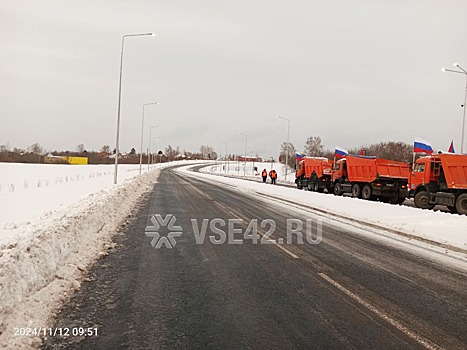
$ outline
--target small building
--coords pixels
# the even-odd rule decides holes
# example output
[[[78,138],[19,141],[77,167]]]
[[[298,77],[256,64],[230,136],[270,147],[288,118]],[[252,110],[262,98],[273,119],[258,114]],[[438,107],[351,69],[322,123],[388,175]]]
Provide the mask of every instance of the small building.
[[[262,162],[262,159],[259,157],[254,157],[236,156],[236,160],[239,161],[256,162]]]
[[[65,156],[64,157],[63,155],[63,159],[65,159],[69,164],[78,165],[87,165],[88,163],[88,158],[86,157]]]
[[[49,155],[44,156],[44,163],[49,164],[68,164],[68,162],[61,156],[55,156],[51,154],[47,154]]]

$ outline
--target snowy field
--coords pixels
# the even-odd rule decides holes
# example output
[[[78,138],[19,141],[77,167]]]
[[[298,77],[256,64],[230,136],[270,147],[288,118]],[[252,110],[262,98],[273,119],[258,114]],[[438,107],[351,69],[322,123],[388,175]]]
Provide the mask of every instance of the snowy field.
[[[17,349],[37,348],[40,343],[39,337],[12,337],[13,327],[46,327],[60,305],[67,301],[71,291],[79,288],[81,279],[95,260],[106,255],[114,246],[111,239],[134,213],[142,197],[153,189],[159,173],[159,165],[148,173],[147,165],[143,174],[139,176],[139,165],[119,165],[119,185],[113,185],[113,165],[79,166],[0,163],[0,177],[2,184],[0,195],[1,222],[0,239],[0,348]],[[193,162],[182,161],[161,164],[164,167]]]
[[[467,251],[467,216],[455,215],[448,213],[421,209],[378,202],[369,201],[348,197],[338,197],[331,195],[312,192],[281,186],[276,186],[224,176],[216,176],[215,181],[235,186],[241,190],[255,194],[270,196],[300,204],[297,206],[306,206],[326,212],[335,216],[351,218],[359,221],[394,230],[411,237],[418,237],[462,250]],[[197,177],[212,180],[215,173],[216,166],[207,166],[204,173],[196,174]],[[178,170],[190,174],[189,165]]]
[[[54,212],[63,209],[67,206],[93,193],[113,187],[114,165],[77,165],[0,163],[0,244],[9,241],[15,233],[14,229],[20,226],[31,222],[45,216],[49,216]],[[118,178],[120,184],[139,174],[139,165],[119,165]],[[141,168],[144,172],[148,171],[147,163]],[[155,164],[154,169],[160,166]]]

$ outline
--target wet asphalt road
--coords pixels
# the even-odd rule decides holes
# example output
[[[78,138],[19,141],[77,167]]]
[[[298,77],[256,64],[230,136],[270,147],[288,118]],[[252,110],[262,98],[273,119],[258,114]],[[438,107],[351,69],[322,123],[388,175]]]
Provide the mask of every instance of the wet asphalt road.
[[[185,177],[168,169],[161,173],[154,190],[141,205],[139,212],[114,240],[120,246],[94,265],[80,290],[62,310],[54,327],[97,327],[99,335],[88,337],[51,337],[45,343],[42,349],[427,349],[467,349],[467,271],[446,266],[358,234],[324,226],[322,243],[297,245],[254,244],[248,239],[241,244],[211,244],[208,236],[221,237],[208,230],[204,244],[196,244],[191,219],[197,219],[200,227],[203,219],[242,219],[245,224],[237,226],[244,232],[250,219],[264,220],[273,218],[278,226],[270,239],[286,238],[286,220],[291,218],[306,220],[299,214],[285,211],[227,187]],[[183,231],[172,249],[153,247],[145,231],[153,214],[173,214]],[[158,231],[164,238],[170,230],[162,226]],[[235,239],[243,238],[243,234],[236,234]],[[264,234],[267,230],[259,228],[259,233]]]

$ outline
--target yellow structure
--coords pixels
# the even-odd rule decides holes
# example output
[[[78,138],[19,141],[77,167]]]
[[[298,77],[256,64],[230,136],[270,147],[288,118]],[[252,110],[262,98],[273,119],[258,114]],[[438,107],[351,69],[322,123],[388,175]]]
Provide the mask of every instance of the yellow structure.
[[[88,163],[88,158],[86,157],[77,157],[67,156],[63,156],[63,160],[64,158],[69,164],[80,165],[87,165]]]

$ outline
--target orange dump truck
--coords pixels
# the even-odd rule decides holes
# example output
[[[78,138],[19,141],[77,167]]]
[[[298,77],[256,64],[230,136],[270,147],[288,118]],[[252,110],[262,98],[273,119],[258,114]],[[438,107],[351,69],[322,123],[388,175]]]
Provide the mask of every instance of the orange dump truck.
[[[327,158],[321,157],[306,157],[299,162],[299,166],[296,170],[296,178],[295,182],[298,189],[307,188],[311,191],[313,188],[313,180],[316,184],[316,190],[319,192],[324,192],[324,189],[328,189],[330,191],[332,168],[333,162]],[[312,175],[314,170],[316,175]],[[315,177],[315,180],[312,178]]]
[[[436,205],[444,205],[448,207],[451,212],[467,215],[467,155],[449,154],[437,154],[431,156],[419,158],[415,163],[413,171],[411,172],[409,182],[410,190],[410,194],[414,199],[415,204],[418,208],[431,209]]]
[[[335,195],[341,195],[345,193],[351,193],[352,197],[361,198],[368,200],[377,200],[398,204],[402,203],[408,195],[408,182],[410,174],[410,167],[408,163],[399,162],[375,157],[355,156],[348,156],[337,161],[333,168],[332,175],[332,190]]]

